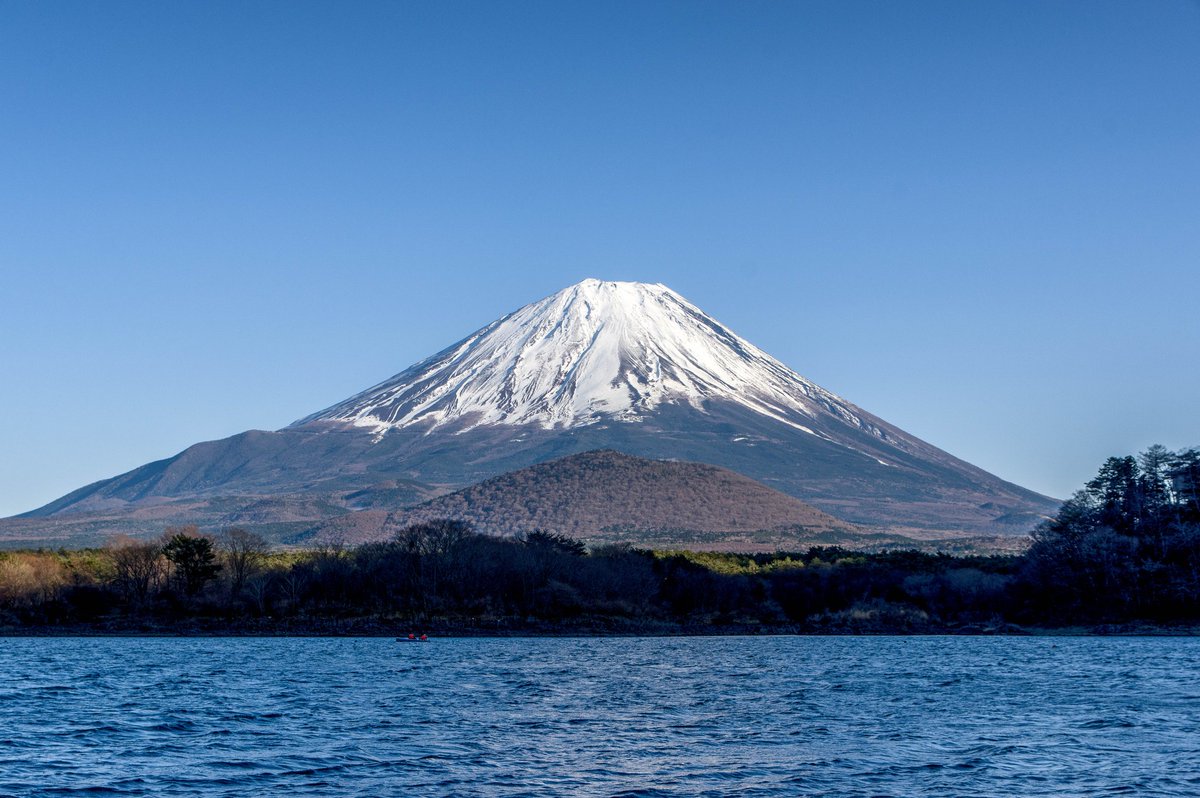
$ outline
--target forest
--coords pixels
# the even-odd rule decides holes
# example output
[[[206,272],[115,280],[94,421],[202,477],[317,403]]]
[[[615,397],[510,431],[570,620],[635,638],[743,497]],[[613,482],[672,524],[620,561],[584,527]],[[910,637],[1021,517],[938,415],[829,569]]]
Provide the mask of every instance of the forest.
[[[436,520],[409,525],[389,540],[350,547],[331,545],[300,551],[273,550],[261,537],[234,527],[209,536],[192,527],[171,528],[157,541],[114,538],[103,549],[0,552],[0,629],[7,633],[360,634],[690,633],[1015,633],[1048,629],[1188,628],[1200,621],[1200,448],[1173,452],[1156,445],[1139,455],[1108,458],[1097,475],[1033,532],[1031,546],[1022,555],[960,556],[904,551],[865,553],[835,546],[753,555],[639,549],[625,543],[589,547],[552,530],[533,530],[510,538],[479,534],[464,522]]]

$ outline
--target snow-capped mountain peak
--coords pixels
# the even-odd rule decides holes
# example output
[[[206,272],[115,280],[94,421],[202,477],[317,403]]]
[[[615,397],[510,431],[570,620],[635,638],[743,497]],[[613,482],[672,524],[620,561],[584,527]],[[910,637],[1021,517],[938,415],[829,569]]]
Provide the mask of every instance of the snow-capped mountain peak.
[[[1057,502],[1006,482],[956,458],[816,386],[744,340],[663,285],[586,280],[499,319],[451,347],[369,390],[279,431],[253,431],[194,445],[176,455],[72,492],[19,520],[57,529],[59,515],[111,513],[99,528],[125,532],[131,524],[150,524],[139,508],[155,507],[153,518],[175,498],[188,519],[203,511],[215,526],[243,522],[226,516],[229,506],[245,507],[271,526],[332,512],[341,524],[342,510],[396,509],[447,489],[458,488],[569,455],[607,450],[654,460],[682,460],[719,466],[768,484],[849,522],[932,533],[1015,534],[1056,508]],[[518,497],[525,509],[504,522],[524,524],[539,495],[532,490]],[[588,458],[587,469],[609,469],[612,457]],[[634,514],[642,522],[654,517],[649,501]],[[613,485],[614,474],[596,475],[594,485]],[[729,504],[729,512],[745,523],[752,516]],[[695,485],[675,483],[687,502]]]
[[[817,436],[805,421],[826,414],[880,437],[884,433],[847,402],[808,381],[729,330],[665,285],[587,279],[502,317],[440,353],[343,402],[297,422],[295,426],[320,421],[348,423],[384,434],[390,429],[421,425],[431,429],[451,425],[457,432],[483,425],[536,425],[547,429],[586,426],[608,419],[636,422],[664,404],[685,404],[702,411],[712,400],[731,402]]]

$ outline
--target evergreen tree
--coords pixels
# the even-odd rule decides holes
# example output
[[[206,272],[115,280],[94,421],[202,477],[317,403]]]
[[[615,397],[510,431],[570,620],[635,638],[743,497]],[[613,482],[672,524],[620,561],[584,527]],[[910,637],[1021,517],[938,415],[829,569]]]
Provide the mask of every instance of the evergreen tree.
[[[1137,457],[1110,457],[1091,481],[1060,509],[1056,517],[1040,526],[1026,560],[1025,573],[1040,594],[1038,613],[1053,612],[1086,620],[1116,620],[1193,617],[1200,598],[1200,513],[1195,512],[1197,483],[1200,478],[1200,451],[1193,449],[1175,454],[1156,444]]]
[[[185,591],[190,596],[196,596],[208,581],[212,580],[221,571],[221,565],[216,562],[216,554],[211,540],[185,531],[172,533],[162,548],[162,554],[175,567],[177,576],[182,583]]]
[[[1132,456],[1108,458],[1095,478],[1087,483],[1086,490],[1097,507],[1098,513],[1097,521],[1121,534],[1134,535],[1140,522],[1143,502],[1138,464]]]
[[[1180,510],[1184,520],[1200,522],[1200,449],[1193,448],[1177,452],[1171,459],[1168,474],[1175,503]]]

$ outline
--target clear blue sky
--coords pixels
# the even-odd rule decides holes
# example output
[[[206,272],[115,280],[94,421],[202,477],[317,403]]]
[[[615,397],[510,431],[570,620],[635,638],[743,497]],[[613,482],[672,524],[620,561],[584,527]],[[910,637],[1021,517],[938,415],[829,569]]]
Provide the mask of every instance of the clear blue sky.
[[[387,377],[507,311],[585,277],[664,282],[805,376],[946,450],[1026,486],[1063,497],[1094,473],[1102,458],[1160,442],[1173,448],[1200,443],[1200,6],[1193,2],[771,2],[587,3],[1,2],[0,7],[0,515],[27,510],[81,485],[248,428],[277,428]]]

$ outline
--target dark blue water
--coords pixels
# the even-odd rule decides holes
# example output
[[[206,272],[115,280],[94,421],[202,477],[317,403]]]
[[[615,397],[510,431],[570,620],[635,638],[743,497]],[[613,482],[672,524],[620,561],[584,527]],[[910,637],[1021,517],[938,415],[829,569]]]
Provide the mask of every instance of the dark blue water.
[[[1200,795],[1200,639],[841,638],[766,638],[437,640],[425,645],[377,639],[0,639],[0,794],[261,796],[274,794],[343,796],[480,795],[1009,796]]]

